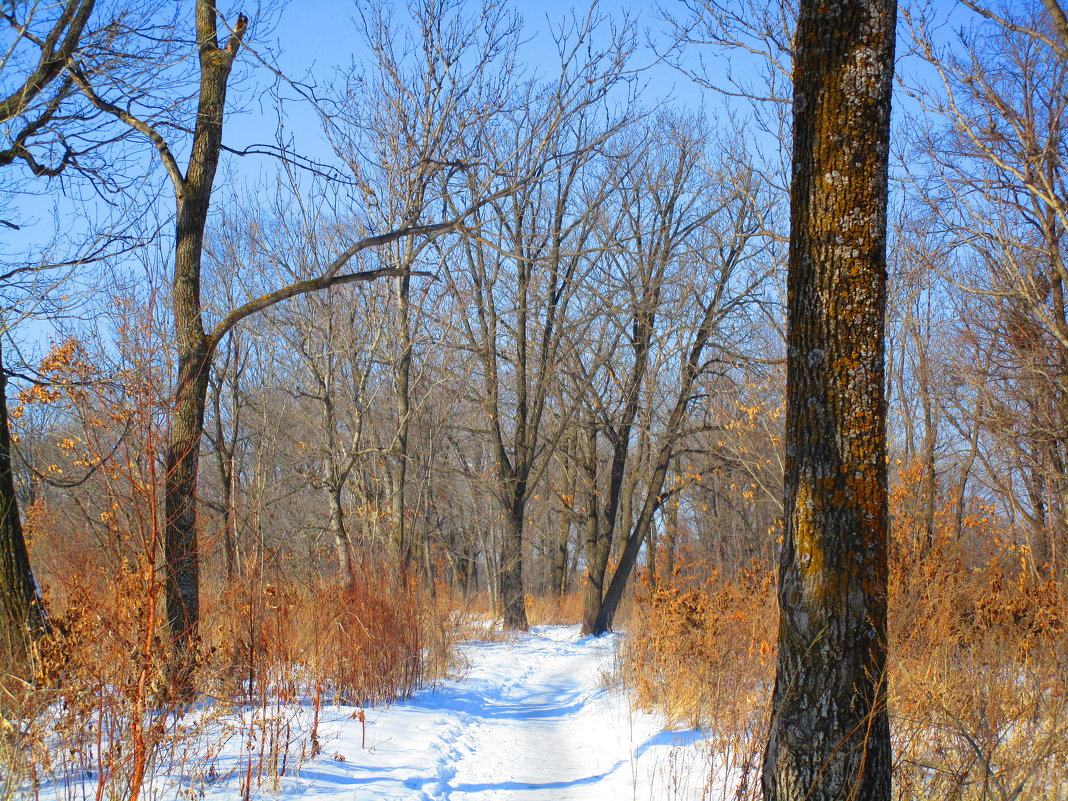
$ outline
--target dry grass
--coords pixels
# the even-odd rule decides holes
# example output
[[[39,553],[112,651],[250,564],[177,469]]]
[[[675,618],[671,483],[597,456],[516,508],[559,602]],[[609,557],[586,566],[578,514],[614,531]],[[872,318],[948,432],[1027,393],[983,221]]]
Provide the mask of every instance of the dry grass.
[[[222,592],[209,617],[213,650],[241,692],[254,693],[257,685],[270,684],[281,697],[297,697],[317,686],[336,702],[357,706],[380,704],[409,697],[415,690],[448,674],[454,646],[463,633],[447,601],[440,601],[415,578],[397,579],[384,567],[367,563],[357,567],[351,582],[337,583],[313,579],[303,583],[254,577]],[[297,667],[301,680],[297,686],[276,684],[274,674]]]
[[[621,675],[641,708],[661,710],[671,724],[708,729],[710,755],[714,755],[710,781],[720,782],[728,774],[742,782],[735,799],[758,798],[758,771],[770,709],[770,690],[774,672],[775,610],[773,573],[760,563],[754,563],[734,577],[725,577],[714,571],[703,581],[681,579],[637,594],[622,658]]]
[[[578,622],[582,619],[583,603],[581,592],[571,592],[561,596],[527,596],[526,605],[528,620],[531,625],[570,625]]]
[[[984,566],[968,568],[962,555],[945,546],[923,557],[895,558],[891,578],[891,669],[890,704],[895,753],[894,797],[905,801],[931,799],[962,801],[1062,801],[1068,797],[1068,643],[1064,634],[1068,610],[1064,587],[1024,569],[1014,551],[993,556]],[[772,571],[757,564],[728,579],[713,572],[704,580],[679,581],[639,595],[621,673],[640,704],[662,710],[672,722],[709,728],[714,777],[730,773],[744,781],[735,798],[759,798],[759,766],[766,732],[773,675],[775,610]]]
[[[945,547],[926,558],[895,565],[891,604],[891,706],[896,755],[895,792],[900,799],[922,798],[1057,801],[1068,797],[1068,648],[1064,639],[1068,608],[1063,586],[1039,578],[1009,558],[996,558],[982,568],[967,570],[958,554]]]
[[[168,791],[177,794],[221,783],[238,788],[243,798],[279,788],[281,779],[319,752],[318,728],[319,710],[328,703],[361,707],[393,702],[442,677],[450,668],[454,644],[461,633],[449,606],[414,579],[389,583],[380,578],[389,574],[368,564],[360,568],[354,581],[340,586],[316,579],[247,576],[206,600],[201,654],[194,673],[201,700],[191,706],[172,702],[167,685],[168,651],[159,612],[162,590],[153,565],[137,560],[122,562],[118,569],[72,577],[62,588],[63,608],[53,607],[53,633],[40,649],[38,685],[23,697],[21,708],[0,725],[0,801],[16,797],[130,799],[161,796],[160,777],[179,775],[183,778]]]

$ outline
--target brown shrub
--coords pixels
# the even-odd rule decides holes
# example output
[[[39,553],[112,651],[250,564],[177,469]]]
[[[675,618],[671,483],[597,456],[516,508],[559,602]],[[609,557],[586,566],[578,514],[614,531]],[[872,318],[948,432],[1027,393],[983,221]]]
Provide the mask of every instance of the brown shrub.
[[[577,623],[581,620],[583,609],[583,600],[581,592],[571,592],[560,596],[527,596],[526,603],[528,620],[531,625],[569,625]]]
[[[715,762],[709,769],[716,776],[740,776],[742,784],[737,799],[756,797],[760,762],[770,707],[770,693],[774,667],[775,607],[773,574],[765,565],[755,562],[731,578],[714,571],[705,580],[681,579],[638,593],[622,656],[622,678],[641,708],[660,710],[672,724],[708,729],[709,748]]]
[[[923,558],[895,560],[891,576],[891,712],[896,753],[895,784],[899,798],[994,799],[1063,799],[1068,789],[1068,654],[1064,635],[1068,609],[1063,586],[1037,577],[1009,551],[981,566],[967,568],[961,555],[945,544]]]
[[[925,555],[904,551],[897,553],[891,568],[890,639],[890,708],[895,753],[894,794],[897,799],[976,799],[1060,801],[1068,790],[1068,642],[1065,636],[1068,607],[1064,585],[1037,577],[1012,549],[980,566],[968,567],[964,556],[945,543]],[[640,594],[623,659],[623,677],[640,705],[662,710],[670,720],[709,728],[713,778],[732,771],[743,780],[737,798],[757,797],[757,775],[766,733],[774,666],[772,650],[776,614],[772,570],[756,563],[736,576],[726,578],[713,571],[708,578],[674,583]]]
[[[460,634],[447,603],[442,603],[415,578],[386,578],[391,574],[368,563],[357,567],[352,581],[341,583],[317,580],[300,583],[250,578],[223,592],[211,612],[212,651],[232,683],[232,692],[251,697],[261,693],[265,684],[278,696],[287,700],[310,694],[316,687],[341,703],[362,706],[387,703],[409,697],[416,689],[445,675],[450,666],[452,649]]]

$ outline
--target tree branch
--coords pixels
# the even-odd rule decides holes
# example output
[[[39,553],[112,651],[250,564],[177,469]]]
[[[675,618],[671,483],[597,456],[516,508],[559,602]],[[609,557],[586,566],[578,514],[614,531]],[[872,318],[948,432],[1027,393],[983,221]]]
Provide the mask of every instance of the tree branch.
[[[213,351],[219,344],[224,336],[245,318],[292,298],[305,294],[351,283],[372,281],[380,278],[407,275],[429,276],[433,274],[425,271],[412,271],[400,268],[381,268],[337,276],[329,272],[315,278],[297,282],[261,296],[238,307],[225,316],[215,327],[209,336],[209,349]]]
[[[95,93],[84,74],[76,64],[72,63],[68,69],[75,83],[93,106],[115,117],[128,126],[146,137],[156,149],[174,186],[177,195],[183,196],[186,184],[185,178],[165,139],[153,126],[138,118],[128,111],[117,106],[104,99]]]
[[[41,47],[41,55],[37,67],[18,89],[0,102],[0,122],[9,120],[23,112],[31,101],[59,74],[78,46],[82,32],[94,8],[95,0],[68,0],[66,6],[47,37],[42,41],[30,38]],[[20,29],[23,36],[28,35],[10,14],[3,15],[10,24]],[[59,39],[64,36],[64,29],[66,34],[58,48]]]

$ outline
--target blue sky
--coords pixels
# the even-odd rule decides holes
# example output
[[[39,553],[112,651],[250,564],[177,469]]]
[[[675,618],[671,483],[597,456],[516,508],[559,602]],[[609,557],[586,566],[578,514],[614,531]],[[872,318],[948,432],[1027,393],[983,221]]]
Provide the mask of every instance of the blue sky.
[[[359,38],[352,20],[357,6],[353,0],[291,0],[279,14],[264,0],[261,29],[253,32],[253,46],[259,48],[288,75],[300,79],[310,72],[318,84],[328,84],[337,71],[361,60]],[[84,186],[74,198],[64,198],[58,190],[60,182],[35,179],[23,183],[23,193],[4,216],[19,221],[22,231],[0,230],[0,259],[8,263],[31,259],[59,230],[73,240],[109,212]],[[246,51],[235,74],[243,78],[234,85],[224,136],[225,144],[237,148],[274,141],[277,120],[268,71],[254,66],[256,59]],[[585,15],[586,7],[561,0],[510,0],[507,6],[524,16],[526,41],[522,58],[527,67],[551,76],[556,68],[556,52],[549,33],[551,27],[574,13]],[[303,155],[328,161],[330,154],[323,140],[318,119],[307,104],[286,103],[285,135]],[[669,97],[695,109],[708,95],[672,68],[660,64],[641,76],[648,86],[645,102],[650,105]],[[267,157],[225,158],[216,183],[216,202],[229,191],[259,185],[278,168],[276,162]],[[149,144],[137,138],[133,149],[135,160],[154,164],[146,187],[160,187],[159,216],[172,214],[174,196]],[[16,338],[31,351],[41,352],[55,332],[41,321],[23,321]],[[650,10],[635,11],[631,4],[616,1],[599,4],[600,13],[617,18],[627,11],[637,16],[639,30],[655,30],[662,26]],[[74,296],[84,292],[86,309],[105,298],[94,299],[90,279],[87,286],[66,286],[62,293]],[[244,8],[252,14],[255,27],[258,14],[244,3],[235,3],[226,18],[236,18],[236,9]],[[655,60],[651,50],[643,49],[636,62],[645,66]],[[143,201],[128,213],[148,217]],[[74,316],[92,316],[92,310],[81,310]],[[95,271],[83,269],[80,274],[91,277]],[[180,154],[184,148],[176,142],[174,149]]]
[[[300,78],[311,72],[319,84],[328,84],[336,71],[360,60],[359,38],[352,20],[356,9],[355,0],[291,0],[279,14],[270,10],[270,3],[265,1],[260,16],[264,21],[254,43],[289,76]],[[255,58],[246,51],[235,74],[245,76],[233,89],[224,138],[227,145],[237,148],[274,141],[277,117],[270,90],[271,77],[264,69],[254,68]],[[512,0],[506,5],[524,16],[527,41],[523,58],[528,66],[552,74],[555,54],[549,34],[550,25],[573,13],[585,13],[585,7],[561,0]],[[24,228],[20,233],[4,231],[0,249],[7,256],[46,240],[57,224],[52,217],[58,182],[34,181],[25,184],[29,193],[17,201],[20,207],[14,216]],[[666,97],[678,98],[694,108],[708,95],[675,70],[661,64],[642,75],[649,88],[646,95],[650,104]],[[285,132],[303,153],[327,158],[318,120],[307,105],[287,102]],[[219,175],[222,182],[256,182],[261,175],[275,170],[270,158],[230,158]],[[78,225],[73,221],[87,211],[86,202],[60,203],[60,225]],[[600,3],[599,10],[605,15],[620,16],[632,4],[616,1]],[[661,27],[652,11],[638,11],[640,29]],[[154,157],[146,142],[138,142],[146,160]],[[637,60],[646,65],[655,59],[647,49]],[[160,169],[154,179],[162,184],[166,178]],[[236,2],[233,9],[245,7],[247,3]]]
[[[276,53],[279,66],[290,76],[302,77],[311,70],[319,84],[329,83],[337,68],[345,68],[361,58],[358,35],[353,24],[355,0],[292,0],[275,18],[268,32],[259,31],[258,46]],[[235,110],[226,119],[225,142],[238,149],[256,143],[273,142],[276,129],[276,113],[269,89],[272,80],[265,70],[252,68],[251,53],[243,54],[244,78],[233,94]],[[556,51],[548,34],[552,24],[575,12],[585,14],[585,7],[561,0],[509,0],[507,7],[516,9],[525,18],[528,41],[522,58],[528,66],[552,75]],[[41,192],[39,197],[22,197],[19,211],[23,232],[1,232],[0,250],[9,259],[22,248],[31,249],[48,240],[58,225],[52,215],[56,187],[40,180],[27,185]],[[646,106],[670,97],[672,104],[694,110],[703,107],[710,116],[722,114],[723,98],[715,92],[699,88],[689,78],[662,63],[643,73]],[[328,160],[317,118],[308,107],[290,103],[286,110],[286,134],[303,154]],[[264,176],[272,174],[277,166],[270,157],[227,158],[216,182],[219,196],[245,185],[263,185]],[[638,28],[656,38],[664,27],[653,9],[643,5],[616,0],[599,4],[600,12],[617,18],[627,11],[636,16]],[[59,226],[76,231],[81,218],[96,216],[92,199],[87,202],[59,201]],[[150,181],[163,189],[161,213],[170,214],[174,203],[162,170],[157,166]],[[721,68],[725,61],[714,61],[716,53],[694,49],[686,54],[688,58],[709,57]],[[745,59],[736,53],[729,55],[735,72],[745,72]],[[46,339],[45,330],[35,325],[27,331],[28,339]],[[642,65],[655,61],[652,52],[645,48],[636,59]],[[138,142],[146,162],[154,157],[146,142]],[[765,144],[774,149],[774,141]]]

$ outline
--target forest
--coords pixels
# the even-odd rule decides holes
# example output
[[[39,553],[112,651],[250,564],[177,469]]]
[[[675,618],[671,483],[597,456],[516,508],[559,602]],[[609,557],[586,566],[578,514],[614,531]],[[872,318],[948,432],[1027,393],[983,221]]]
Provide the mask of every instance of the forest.
[[[565,624],[579,637],[619,634],[605,680],[639,708],[702,734],[711,767],[695,799],[1065,799],[1068,755],[1068,5],[1056,0],[666,0],[653,8],[607,1],[586,6],[506,0],[359,0],[227,5],[210,0],[2,0],[0,29],[0,798],[79,798],[264,797],[326,753],[318,727],[323,709],[343,709],[366,730],[366,712],[460,679],[474,642],[501,642]]]

